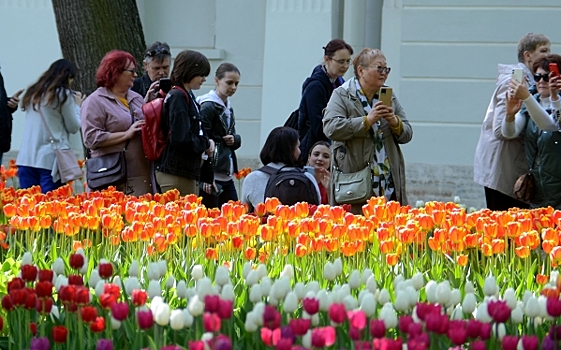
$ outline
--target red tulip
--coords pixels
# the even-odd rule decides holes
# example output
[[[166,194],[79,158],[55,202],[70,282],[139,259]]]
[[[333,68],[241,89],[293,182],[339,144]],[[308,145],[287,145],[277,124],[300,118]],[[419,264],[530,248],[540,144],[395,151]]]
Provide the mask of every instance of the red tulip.
[[[94,323],[93,321],[90,325],[90,330],[95,333],[100,333],[104,331],[105,327],[105,319],[102,317],[96,317]]]
[[[35,266],[27,264],[21,266],[21,275],[23,280],[27,282],[32,282],[36,280],[38,271],[36,266]]]
[[[550,316],[555,318],[560,316],[561,314],[561,301],[557,298],[548,297],[546,303],[546,308],[547,312]]]
[[[0,315],[0,332],[3,328],[3,319]]]
[[[53,326],[52,331],[52,338],[54,342],[58,343],[62,343],[66,342],[68,331],[66,327],[62,326]]]
[[[82,286],[77,286],[76,289],[75,298],[75,302],[79,305],[86,305],[90,303],[91,295],[89,289],[89,288]]]
[[[430,346],[430,338],[428,334],[424,333],[419,336],[413,337],[409,337],[407,341],[407,349],[410,350],[425,350],[429,348]]]
[[[217,332],[220,330],[221,326],[221,321],[219,317],[216,313],[205,312],[203,315],[203,325],[206,332]]]
[[[128,303],[124,302],[114,302],[111,307],[111,311],[112,317],[119,321],[121,321],[125,320],[128,316],[129,311],[129,307]]]
[[[100,263],[98,267],[98,270],[99,274],[102,279],[109,279],[113,274],[113,267],[111,263]]]
[[[467,339],[467,330],[466,323],[461,320],[454,320],[449,322],[449,326],[447,334],[452,343],[458,346],[464,344]]]
[[[145,304],[147,299],[147,294],[145,291],[139,290],[133,290],[131,296],[131,298],[133,305],[138,306],[136,307],[141,306]]]
[[[490,323],[482,323],[481,325],[479,337],[483,340],[487,340],[491,338],[492,324]]]
[[[321,348],[325,347],[329,347],[335,343],[336,335],[335,328],[331,326],[315,328],[312,331],[312,337],[311,342],[313,347]]]
[[[8,286],[7,289],[8,293],[13,290],[26,288],[25,287],[25,282],[22,278],[16,277],[18,278],[13,278],[12,280],[8,282]]]
[[[7,311],[12,311],[14,308],[14,306],[10,295],[5,295],[2,299],[2,301],[1,301],[3,309]]]
[[[408,327],[407,332],[410,338],[411,337],[416,337],[421,335],[422,333],[423,335],[423,327],[422,325],[418,323],[412,322]]]
[[[73,302],[75,298],[76,292],[76,287],[73,285],[64,285],[66,286],[61,286],[58,293],[58,296],[62,302],[67,303]]]
[[[479,321],[475,319],[469,319],[467,322],[466,332],[468,337],[471,338],[476,338],[480,336],[480,334],[482,322]]]
[[[218,316],[222,319],[228,319],[231,317],[233,310],[233,302],[230,300],[226,300],[220,299],[219,303]]]
[[[40,281],[36,283],[35,288],[36,293],[38,298],[48,298],[52,297],[53,284],[49,281]]]
[[[425,324],[427,331],[433,332],[439,334],[443,334],[447,333],[449,320],[446,315],[442,315],[435,313],[431,313],[426,316]]]
[[[35,336],[37,333],[37,326],[35,322],[31,322],[29,326],[30,328],[30,330],[33,336]]]
[[[302,336],[306,334],[309,329],[311,324],[311,320],[309,319],[298,318],[294,319],[289,320],[289,326],[294,335],[298,336]]]
[[[470,342],[470,350],[486,350],[486,345],[484,341],[478,340],[476,341],[474,341]]]
[[[335,323],[339,324],[343,323],[346,319],[346,312],[344,304],[343,304],[334,303],[330,305],[329,310],[328,309],[330,319]]]
[[[401,332],[404,333],[408,334],[409,326],[413,323],[413,319],[412,316],[400,316],[398,322],[398,327]]]
[[[103,293],[100,297],[99,300],[101,306],[105,309],[110,309],[115,302],[117,301],[117,296],[116,298],[114,294]]]
[[[52,282],[54,276],[54,272],[51,270],[39,270],[38,273],[38,277],[39,281],[44,282]]]
[[[352,326],[350,326],[348,332],[349,336],[353,341],[357,341],[361,339],[362,337],[362,330]]]
[[[293,340],[290,338],[283,338],[279,339],[275,347],[275,350],[291,350],[293,345]]]
[[[506,302],[507,301],[502,301],[496,300],[498,301],[490,301],[487,306],[488,314],[492,317],[495,322],[499,323],[503,323],[507,321],[510,317],[511,311]]]
[[[189,350],[203,350],[205,349],[205,345],[204,341],[189,341]]]
[[[439,304],[421,303],[417,303],[416,306],[416,313],[419,319],[425,321],[427,315],[432,313],[441,314],[441,307]]]
[[[374,345],[374,349],[395,350],[402,350],[403,344],[401,338],[398,338],[395,340],[388,338],[381,338],[377,339],[374,339],[373,343]]]
[[[263,315],[263,319],[264,327],[268,328],[268,329],[272,330],[276,329],[280,327],[281,320],[281,316],[279,312],[274,307],[266,304],[265,309]]]
[[[25,289],[15,289],[17,290],[12,290],[9,294],[11,298],[12,302],[15,306],[25,306],[28,294],[27,290]]]
[[[270,347],[276,345],[281,338],[281,332],[280,328],[277,328],[273,330],[263,327],[260,332],[261,339],[264,345],[268,347]]]
[[[304,298],[302,302],[304,310],[310,315],[312,315],[316,314],[319,310],[319,302],[320,301],[315,298],[311,298],[307,297],[308,298]]]
[[[370,332],[373,338],[382,338],[384,337],[386,332],[385,325],[383,321],[384,320],[377,319],[373,319],[370,323]]]
[[[502,349],[505,350],[516,350],[518,345],[519,339],[517,336],[513,336],[505,335],[502,340],[501,345],[502,343]]]
[[[524,350],[537,350],[539,346],[539,340],[537,336],[533,335],[531,336],[522,336],[522,346]]]
[[[220,306],[220,296],[218,295],[208,295],[204,297],[205,306],[205,310],[206,312],[215,313],[219,310]]]
[[[30,310],[34,308],[35,310],[37,297],[34,290],[32,289],[28,290],[27,291],[27,297],[25,303],[25,308]]]
[[[69,263],[70,267],[76,270],[78,270],[82,268],[84,264],[85,261],[83,256],[81,254],[73,253],[75,254],[71,254],[69,258]]]
[[[98,316],[97,309],[96,307],[90,306],[85,306],[81,308],[81,315],[82,321],[89,324],[90,323],[94,322]]]
[[[36,305],[35,307],[36,311],[42,314],[48,314],[51,312],[53,304],[53,299],[51,298],[40,298],[36,300]]]
[[[145,311],[139,311],[137,312],[137,316],[138,324],[140,329],[148,329],[153,327],[154,321],[152,312],[149,310]]]
[[[82,286],[85,284],[81,275],[69,275],[68,278],[68,283],[69,285]]]
[[[120,293],[121,291],[119,287],[119,286],[116,285],[111,283],[106,283],[104,286],[104,293],[113,295],[116,298],[114,299],[118,299],[120,297]]]

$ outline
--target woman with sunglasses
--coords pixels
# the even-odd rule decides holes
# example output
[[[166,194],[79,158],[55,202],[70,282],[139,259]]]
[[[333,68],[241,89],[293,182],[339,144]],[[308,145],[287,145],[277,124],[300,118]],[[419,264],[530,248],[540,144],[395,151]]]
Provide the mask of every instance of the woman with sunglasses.
[[[329,141],[322,129],[323,112],[332,94],[333,90],[344,83],[342,76],[346,73],[351,63],[351,57],[353,50],[351,46],[341,39],[332,39],[324,48],[323,62],[314,68],[311,76],[303,83],[301,100],[299,108],[299,114],[298,127],[301,153],[300,158],[300,163],[305,164],[307,160],[307,156],[312,146],[319,141]]]
[[[525,152],[528,168],[534,176],[535,184],[534,194],[529,203],[531,208],[552,206],[556,209],[561,209],[561,147],[561,134],[559,127],[559,115],[561,108],[561,101],[559,94],[561,87],[561,78],[550,71],[549,64],[555,64],[561,68],[561,55],[551,54],[539,59],[533,64],[534,76],[537,92],[532,96],[528,90],[526,84],[520,84],[513,79],[509,84],[509,91],[506,96],[506,105],[507,117],[501,127],[502,134],[507,138],[514,138],[524,132],[525,146]],[[521,110],[522,102],[524,106]]]
[[[379,98],[379,90],[384,85],[390,71],[384,54],[378,49],[364,48],[353,61],[355,76],[334,91],[327,106],[323,123],[323,130],[327,137],[333,140],[332,149],[332,159],[334,168],[344,173],[352,173],[371,168],[373,192],[369,196],[383,196],[389,201],[394,199],[404,205],[407,201],[405,183],[405,172],[404,157],[398,145],[408,143],[412,138],[413,132],[403,109],[396,96],[392,93],[390,106],[386,106]],[[333,194],[337,185],[336,178],[337,171],[332,171],[330,186]],[[363,203],[352,203],[352,213],[360,213]],[[332,195],[330,200],[333,205],[346,204],[337,202],[336,197]]]

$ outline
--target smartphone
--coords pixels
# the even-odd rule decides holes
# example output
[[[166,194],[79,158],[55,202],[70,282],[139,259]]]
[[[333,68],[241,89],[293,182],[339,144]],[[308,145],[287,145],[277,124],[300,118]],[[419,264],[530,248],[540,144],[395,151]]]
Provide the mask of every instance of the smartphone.
[[[524,72],[522,68],[514,68],[512,71],[512,73],[511,78],[516,81],[520,84],[522,84]]]
[[[554,76],[559,76],[559,69],[557,63],[549,63],[549,69],[551,73],[553,73]]]
[[[171,81],[169,78],[161,78],[159,81],[159,88],[166,93],[167,93],[171,90],[172,86]]]
[[[391,107],[392,105],[392,88],[390,87],[384,87],[386,86],[379,88],[378,95],[378,99],[386,106]]]
[[[311,166],[304,166],[304,171],[308,172],[309,173],[314,176],[315,176],[315,168]]]

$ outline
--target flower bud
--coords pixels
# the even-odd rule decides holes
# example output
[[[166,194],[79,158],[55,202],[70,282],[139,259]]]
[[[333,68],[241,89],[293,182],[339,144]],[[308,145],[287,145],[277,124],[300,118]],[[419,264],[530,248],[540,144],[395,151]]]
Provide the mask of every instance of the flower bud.
[[[427,301],[430,303],[437,303],[438,301],[436,297],[436,292],[438,284],[435,281],[431,280],[426,284],[425,292],[426,290]]]
[[[203,302],[199,299],[198,295],[195,295],[189,300],[188,307],[187,306],[189,313],[194,317],[196,317],[201,316],[204,310],[204,306]]]
[[[261,293],[263,297],[268,297],[271,289],[272,283],[271,279],[268,277],[264,277],[261,281],[260,283]]]
[[[379,315],[379,319],[383,321],[386,328],[387,329],[394,328],[398,325],[398,321],[397,316],[393,307],[390,303],[386,303],[382,308]]]
[[[176,293],[178,298],[185,299],[187,298],[187,288],[185,280],[182,280],[178,282],[176,288]]]
[[[524,314],[521,305],[517,305],[511,313],[511,319],[514,324],[520,324],[523,322],[523,318]]]
[[[175,279],[173,275],[170,275],[167,279],[165,284],[165,288],[167,289],[171,289],[175,284]]]
[[[170,327],[174,330],[180,330],[185,327],[184,326],[184,316],[182,311],[178,309],[171,311],[170,320]]]
[[[111,328],[112,330],[116,330],[120,328],[122,322],[112,317],[111,318]]]
[[[64,262],[62,259],[63,258],[57,257],[59,258],[56,258],[52,266],[52,270],[58,275],[64,275],[65,271],[65,267]]]
[[[21,260],[21,265],[32,265],[32,254],[28,251],[26,252],[25,252]]]
[[[336,275],[334,267],[332,263],[331,262],[327,262],[324,267],[323,272],[323,276],[326,280],[331,281],[332,281],[335,279]]]
[[[539,316],[540,314],[540,306],[538,301],[538,299],[532,296],[527,300],[526,305],[524,310],[526,315],[530,318],[535,318]]]
[[[141,289],[141,287],[137,277],[131,276],[133,277],[129,277],[125,278],[124,282],[124,286],[126,294],[130,296],[131,294],[132,296],[132,291],[136,289]]]
[[[507,305],[510,309],[510,310],[514,310],[517,307],[518,301],[516,297],[515,292],[513,288],[509,287],[505,292],[503,296],[503,299],[506,301]]]
[[[91,273],[90,272],[90,277],[88,281],[88,286],[92,288],[96,288],[95,287],[99,281],[100,280],[101,280],[99,273],[97,269],[93,269]]]
[[[215,274],[215,281],[217,285],[222,286],[223,286],[230,283],[229,272],[227,268],[222,265],[217,267]]]
[[[256,270],[253,270],[249,272],[246,278],[246,284],[250,287],[259,282],[258,274]]]
[[[417,290],[420,290],[424,285],[424,278],[422,273],[418,272],[412,278],[413,287]]]
[[[471,281],[467,281],[464,288],[465,293],[474,293],[475,289],[473,283]]]
[[[160,296],[161,298],[162,292],[160,282],[159,282],[156,280],[150,280],[149,285],[147,290],[147,294],[150,299],[152,299],[157,296]]]
[[[157,262],[158,266],[159,274],[159,278],[163,277],[166,275],[167,271],[167,264],[166,260],[163,259]]]
[[[480,321],[485,323],[489,323],[492,322],[492,319],[488,312],[488,302],[484,301],[477,307],[476,314],[475,318]]]
[[[497,287],[496,280],[494,276],[489,276],[485,279],[483,291],[486,296],[491,296],[495,295],[497,291]]]
[[[400,312],[404,312],[408,311],[409,307],[409,301],[408,297],[405,292],[405,291],[402,290],[398,290],[396,294],[396,298],[394,306],[396,310]]]
[[[258,279],[259,281],[265,277],[269,275],[268,274],[267,270],[266,265],[262,264],[259,264],[257,268]]]
[[[334,273],[335,271],[336,276],[340,276],[341,275],[343,271],[343,267],[341,258],[337,258],[333,263]]]
[[[462,308],[463,312],[467,314],[471,314],[475,311],[476,305],[476,298],[474,294],[472,293],[466,293],[466,294],[462,303]]]
[[[451,306],[455,306],[459,304],[462,300],[461,299],[461,291],[458,289],[453,289],[450,294],[450,298],[448,303],[446,306],[450,307]]]
[[[451,293],[449,281],[446,280],[438,284],[436,290],[435,296],[438,303],[445,305],[449,302],[451,297]]]
[[[295,284],[294,288],[294,292],[295,292],[298,299],[299,300],[300,300],[304,299],[306,291],[305,286],[302,282],[299,282]]]
[[[366,268],[362,271],[361,282],[362,284],[366,285],[367,282],[370,276],[374,275],[373,274],[372,270],[370,268]]]
[[[346,295],[342,300],[343,303],[346,311],[351,311],[357,308],[358,306],[358,301],[351,295]]]
[[[235,297],[234,293],[233,286],[232,284],[227,284],[222,287],[221,295],[221,299],[230,301],[234,301]]]
[[[249,300],[253,303],[258,303],[256,302],[262,301],[261,287],[259,284],[255,284],[251,286],[251,287],[249,295]]]
[[[288,292],[284,300],[283,307],[284,312],[287,313],[292,313],[296,311],[298,307],[298,298],[295,292]]]
[[[359,288],[361,286],[361,282],[360,273],[356,269],[352,271],[349,277],[348,283],[350,287],[350,288],[355,290]]]
[[[165,326],[169,324],[170,318],[170,308],[168,304],[164,302],[158,304],[155,310],[154,316],[154,320],[157,324],[161,326]]]
[[[378,296],[378,304],[383,305],[384,305],[390,301],[390,296],[388,290],[384,288],[384,289],[381,290]],[[393,308],[392,309],[393,311]]]
[[[204,300],[205,296],[209,295],[213,295],[215,294],[213,289],[211,280],[207,277],[203,277],[196,282],[196,288],[197,296],[198,294],[200,300]]]
[[[249,272],[253,271],[253,270],[251,262],[248,261],[244,263],[242,271],[242,275],[244,279],[247,279]]]
[[[292,265],[290,264],[286,264],[283,270],[280,275],[280,277],[285,277],[285,276],[291,280],[294,278],[294,269]]]
[[[365,293],[365,294],[362,298],[360,305],[360,309],[364,311],[364,312],[368,318],[374,317],[374,316],[376,312],[376,301],[374,295],[371,293]]]
[[[191,327],[194,321],[194,320],[193,316],[189,313],[188,309],[183,309],[182,312],[183,317],[184,327],[188,328]]]
[[[374,274],[373,276],[372,274],[367,280],[366,283],[366,288],[369,292],[374,293],[375,293],[377,289],[377,285]]]
[[[159,268],[158,264],[154,262],[150,262],[148,265],[147,274],[148,279],[152,281],[153,280],[158,280],[160,277]]]
[[[138,277],[139,273],[139,264],[138,260],[134,260],[131,262],[131,266],[130,264],[128,272],[129,277]]]
[[[203,277],[204,275],[203,269],[202,265],[198,264],[192,267],[191,274],[192,278],[196,281],[197,281]]]

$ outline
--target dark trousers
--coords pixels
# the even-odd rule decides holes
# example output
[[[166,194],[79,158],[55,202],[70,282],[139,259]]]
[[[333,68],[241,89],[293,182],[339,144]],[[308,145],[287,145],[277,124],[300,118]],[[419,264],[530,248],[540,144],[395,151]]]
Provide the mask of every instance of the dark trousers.
[[[199,194],[202,198],[202,203],[208,208],[221,208],[222,204],[226,203],[231,200],[233,201],[237,201],[238,197],[234,182],[233,180],[227,181],[225,182],[216,180],[217,187],[221,187],[221,193],[217,196],[209,194],[202,190],[200,190]]]
[[[504,194],[501,192],[485,187],[484,186],[487,208],[497,211],[505,211],[511,208],[516,207],[522,209],[529,209],[529,205],[526,203]]]
[[[28,188],[36,185],[40,185],[42,192],[45,193],[61,187],[62,185],[61,181],[53,182],[51,174],[51,170],[44,169],[24,166],[18,166],[18,170],[19,184],[21,188]]]

